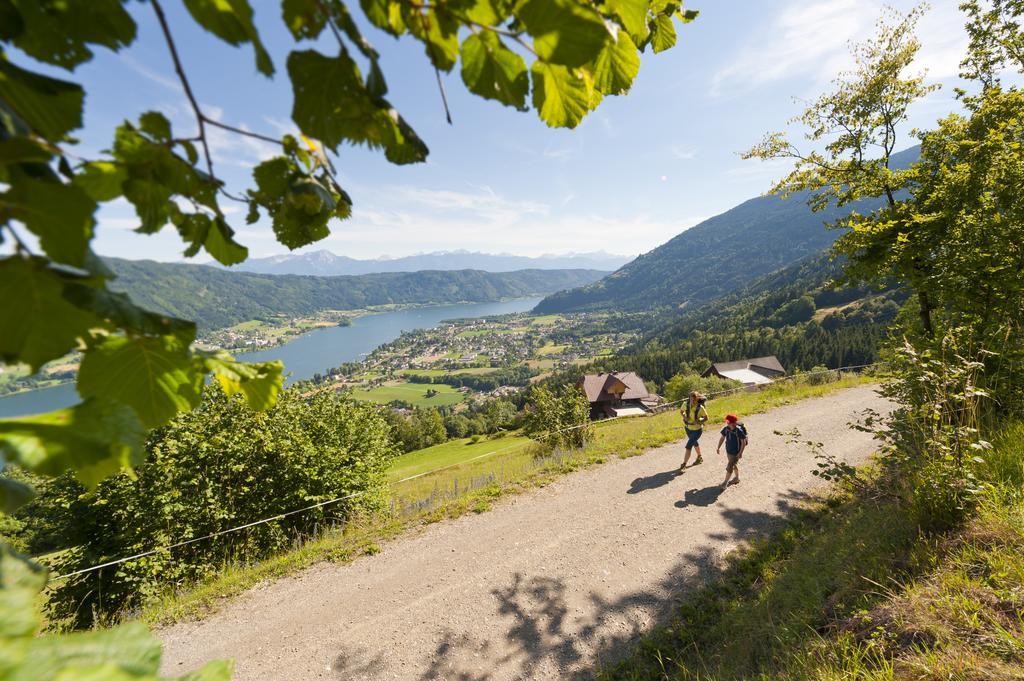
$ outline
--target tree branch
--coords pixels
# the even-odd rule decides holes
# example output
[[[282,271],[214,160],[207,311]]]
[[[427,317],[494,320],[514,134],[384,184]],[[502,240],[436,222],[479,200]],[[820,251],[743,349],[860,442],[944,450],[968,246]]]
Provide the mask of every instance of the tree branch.
[[[162,7],[159,0],[150,0],[153,7],[170,52],[175,69],[196,118],[199,130],[198,137],[202,145],[209,175],[215,180],[212,158],[206,136],[205,125],[206,119],[195,97],[182,65]]]

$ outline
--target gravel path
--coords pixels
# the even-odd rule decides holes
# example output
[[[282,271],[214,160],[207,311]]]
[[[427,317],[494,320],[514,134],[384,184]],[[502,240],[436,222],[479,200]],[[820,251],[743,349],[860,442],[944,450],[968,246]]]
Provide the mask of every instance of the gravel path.
[[[499,502],[493,511],[433,525],[420,534],[387,544],[380,553],[345,565],[323,564],[252,590],[204,621],[179,624],[158,632],[165,643],[164,672],[179,675],[215,658],[236,658],[235,679],[464,679],[587,678],[594,665],[613,660],[668,613],[676,597],[716,574],[723,556],[745,539],[780,525],[793,505],[817,484],[810,452],[771,433],[796,427],[805,437],[825,443],[826,451],[852,463],[862,461],[874,450],[870,436],[846,427],[867,406],[883,412],[887,404],[868,387],[857,387],[746,418],[752,443],[742,463],[742,483],[720,493],[725,458],[714,454],[717,436],[713,429],[704,436],[705,463],[677,476],[683,443],[661,447],[641,456],[613,462],[562,478],[552,485]]]

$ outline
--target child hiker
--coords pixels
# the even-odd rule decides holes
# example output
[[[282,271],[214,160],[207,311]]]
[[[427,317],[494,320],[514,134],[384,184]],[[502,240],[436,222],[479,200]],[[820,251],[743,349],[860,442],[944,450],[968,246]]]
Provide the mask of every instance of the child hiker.
[[[726,452],[728,460],[725,479],[721,485],[722,490],[726,489],[729,484],[738,484],[740,482],[739,475],[738,463],[747,445],[747,435],[745,427],[738,420],[738,416],[729,413],[726,417],[726,425],[722,430],[716,453],[721,453],[722,444],[726,444]],[[730,476],[734,476],[732,482],[730,483]]]
[[[709,417],[704,405],[706,398],[703,394],[697,391],[692,391],[685,405],[679,410],[684,420],[684,426],[688,438],[685,448],[685,456],[680,469],[680,473],[687,467],[691,454],[691,450],[696,449],[697,457],[693,465],[698,465],[703,462],[699,440],[704,431],[704,426]]]

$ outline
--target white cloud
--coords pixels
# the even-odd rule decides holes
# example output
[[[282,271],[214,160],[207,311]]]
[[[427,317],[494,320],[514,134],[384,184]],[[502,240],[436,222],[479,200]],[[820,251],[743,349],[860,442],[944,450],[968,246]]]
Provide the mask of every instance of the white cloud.
[[[819,90],[839,73],[852,65],[848,44],[870,38],[885,6],[880,0],[820,0],[816,2],[790,0],[782,9],[773,23],[756,32],[734,57],[713,75],[711,94],[737,96],[774,82],[796,78],[806,81],[811,92]],[[917,32],[922,45],[917,62],[919,68],[926,69],[932,79],[954,78],[967,41],[962,18],[954,3],[943,1],[936,4],[920,21]],[[918,3],[902,0],[892,3],[897,11],[907,12]]]
[[[559,206],[501,196],[486,186],[464,191],[397,186],[364,194],[351,220],[331,224],[332,235],[315,246],[355,257],[375,257],[384,251],[397,256],[429,251],[461,249],[534,255],[556,252],[604,250],[618,253],[635,254],[649,250],[700,221],[701,216],[665,220],[645,214],[621,216],[581,212],[565,206],[567,199]],[[268,243],[268,253],[276,249]]]
[[[688,145],[676,144],[669,147],[670,153],[678,159],[683,160],[690,160],[696,157],[696,150]]]

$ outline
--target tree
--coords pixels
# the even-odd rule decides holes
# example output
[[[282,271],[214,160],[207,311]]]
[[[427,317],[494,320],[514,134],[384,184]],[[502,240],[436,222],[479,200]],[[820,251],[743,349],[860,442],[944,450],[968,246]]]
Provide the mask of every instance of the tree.
[[[118,52],[135,42],[137,25],[121,0],[2,0],[0,12],[0,239],[13,253],[0,259],[0,361],[39,366],[76,348],[83,352],[77,387],[84,401],[69,409],[35,417],[0,421],[0,455],[3,461],[46,476],[72,470],[87,487],[142,461],[146,432],[199,405],[204,378],[211,373],[227,394],[242,394],[255,409],[272,408],[282,385],[280,363],[243,364],[226,354],[194,349],[195,324],[151,313],[106,287],[112,273],[91,249],[97,204],[123,198],[135,207],[141,233],[151,234],[173,224],[190,258],[203,250],[225,266],[242,262],[249,252],[235,240],[222,200],[245,203],[249,223],[267,213],[277,240],[292,250],[328,236],[330,220],[350,217],[353,201],[338,182],[330,154],[342,143],[370,146],[398,165],[424,161],[428,147],[386,99],[388,90],[377,52],[361,33],[347,5],[339,0],[282,0],[282,20],[297,43],[326,36],[337,44],[330,52],[298,48],[288,55],[285,67],[295,95],[292,116],[302,135],[277,138],[215,121],[193,90],[160,0],[137,4],[155,15],[196,125],[195,131],[178,132],[156,111],[119,126],[107,156],[86,159],[75,153],[74,131],[82,126],[85,91],[78,83],[34,71],[29,59],[71,72],[101,47]],[[674,18],[689,22],[696,14],[669,0],[609,0],[598,5],[570,0],[486,0],[421,3],[410,0],[362,0],[360,7],[369,23],[395,37],[408,34],[421,43],[438,76],[461,62],[461,78],[470,92],[522,110],[532,106],[547,125],[572,128],[606,96],[626,93],[639,70],[639,50],[664,51],[676,43]],[[60,641],[55,645],[83,647],[79,657],[48,655],[52,640],[32,638],[38,623],[29,614],[44,578],[4,548],[0,554],[0,582],[4,586],[2,641],[4,660],[51,659],[53,676],[62,668],[67,678],[107,660],[104,647],[119,639],[139,663],[129,670],[135,677],[156,676],[160,648],[140,626]],[[187,0],[184,4],[193,20],[224,43],[251,47],[258,72],[270,78],[277,67],[260,39],[248,0]],[[253,168],[253,186],[233,192],[218,178],[207,135],[211,127],[276,145],[281,153]],[[28,487],[4,477],[0,483],[0,503],[10,511],[32,495]],[[204,679],[228,673],[220,666]]]
[[[593,435],[593,426],[590,421],[590,405],[583,391],[574,385],[564,386],[561,390],[557,391],[544,385],[538,385],[531,389],[530,400],[530,412],[525,425],[525,432],[530,436],[552,447],[579,448],[585,445]]]
[[[854,213],[832,226],[850,230],[838,239],[832,251],[848,259],[846,274],[851,281],[878,281],[894,273],[889,254],[904,233],[881,216],[898,209],[900,192],[911,183],[914,171],[893,166],[892,160],[900,139],[900,126],[906,121],[908,106],[939,87],[925,83],[923,74],[906,75],[921,45],[914,34],[915,25],[927,6],[922,4],[903,17],[890,10],[878,25],[877,36],[852,49],[856,68],[834,80],[834,91],[823,95],[794,120],[803,125],[805,138],[812,143],[825,142],[821,151],[802,152],[781,133],[772,133],[745,154],[745,158],[795,160],[794,170],[771,188],[784,195],[805,191],[810,192],[809,205],[815,210],[822,210],[833,202],[840,207],[868,197],[885,197],[885,207],[875,215],[862,216]],[[918,247],[902,250],[907,259],[899,263],[898,277],[910,284],[918,294],[921,324],[925,334],[932,335],[932,302],[925,287],[919,284],[932,274],[928,248]],[[929,235],[921,233],[915,242],[926,242]]]

